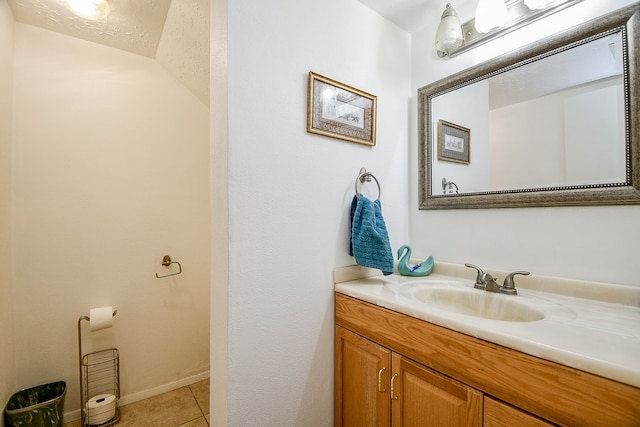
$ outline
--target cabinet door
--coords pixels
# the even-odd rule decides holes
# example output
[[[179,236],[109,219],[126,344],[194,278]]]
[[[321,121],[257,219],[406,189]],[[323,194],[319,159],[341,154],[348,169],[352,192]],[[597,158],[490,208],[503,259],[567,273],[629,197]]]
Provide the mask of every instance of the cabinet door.
[[[542,420],[528,413],[489,397],[485,395],[484,402],[484,427],[510,427],[514,426],[523,427],[550,427],[555,425]]]
[[[476,390],[395,353],[393,355],[391,384],[393,389],[392,400],[392,427],[410,427],[414,426],[427,427],[431,426],[436,427],[477,427],[482,426],[482,402],[483,394]]]
[[[390,410],[389,385],[391,362],[391,354],[389,350],[336,325],[336,332],[335,423],[336,427],[375,426],[388,427],[390,423]]]

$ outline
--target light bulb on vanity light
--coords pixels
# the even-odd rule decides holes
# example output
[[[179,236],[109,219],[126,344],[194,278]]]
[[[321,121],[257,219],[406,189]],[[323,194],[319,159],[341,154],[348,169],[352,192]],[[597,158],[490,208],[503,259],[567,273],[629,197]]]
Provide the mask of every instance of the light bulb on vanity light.
[[[76,15],[89,20],[98,20],[106,17],[110,12],[108,0],[62,0],[62,3]]]
[[[437,30],[435,44],[438,56],[443,57],[448,54],[448,49],[452,49],[460,47],[462,45],[463,39],[462,28],[457,14],[453,7],[448,3],[441,17],[441,20]]]
[[[480,33],[486,33],[494,28],[501,27],[509,21],[509,14],[504,0],[479,0],[475,16],[475,28]]]
[[[556,2],[556,0],[524,0],[524,4],[531,10],[533,10],[542,9],[547,7]]]

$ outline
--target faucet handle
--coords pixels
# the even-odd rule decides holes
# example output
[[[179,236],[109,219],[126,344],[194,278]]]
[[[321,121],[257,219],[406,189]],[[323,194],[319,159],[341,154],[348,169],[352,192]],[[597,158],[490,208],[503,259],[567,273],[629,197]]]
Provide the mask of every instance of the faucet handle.
[[[479,267],[472,264],[465,264],[466,267],[473,268],[477,271],[477,275],[476,280],[474,286],[474,288],[479,289],[485,289],[486,285],[486,277],[487,273],[486,273]]]
[[[515,287],[515,283],[514,276],[517,275],[528,275],[531,273],[527,271],[516,271],[511,273],[506,277],[505,277],[503,286],[500,288],[500,292],[505,294],[512,295],[516,295],[517,291]]]

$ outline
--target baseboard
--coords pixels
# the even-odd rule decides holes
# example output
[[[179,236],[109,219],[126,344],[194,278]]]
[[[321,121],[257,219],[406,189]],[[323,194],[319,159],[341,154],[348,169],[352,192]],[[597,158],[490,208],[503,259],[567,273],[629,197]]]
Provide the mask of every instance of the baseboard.
[[[118,406],[122,406],[152,397],[186,386],[193,384],[200,381],[208,379],[210,375],[209,370],[198,374],[152,388],[144,390],[121,397],[118,402]],[[64,423],[80,419],[81,416],[80,409],[64,413]]]

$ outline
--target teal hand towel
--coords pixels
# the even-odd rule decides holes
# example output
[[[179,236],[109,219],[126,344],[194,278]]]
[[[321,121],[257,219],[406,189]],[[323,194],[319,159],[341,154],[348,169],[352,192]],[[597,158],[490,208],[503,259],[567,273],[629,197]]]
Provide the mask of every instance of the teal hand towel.
[[[372,201],[368,199],[361,193],[353,199],[351,207],[351,249],[350,254],[354,256],[358,265],[366,267],[380,269],[384,275],[392,274],[394,270],[394,260],[386,227],[382,213],[381,204],[379,200]]]

